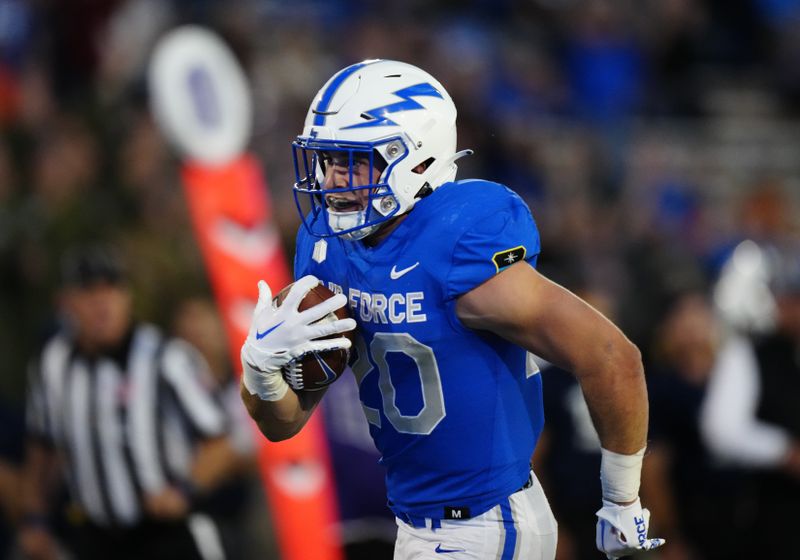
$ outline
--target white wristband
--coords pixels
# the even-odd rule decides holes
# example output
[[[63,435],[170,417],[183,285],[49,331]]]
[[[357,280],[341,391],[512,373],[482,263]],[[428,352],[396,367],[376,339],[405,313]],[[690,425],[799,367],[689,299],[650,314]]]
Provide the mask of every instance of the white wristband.
[[[646,447],[631,455],[620,454],[601,448],[602,456],[600,474],[602,489],[602,495],[604,499],[619,503],[629,502],[637,499],[639,492],[641,473],[643,458]]]
[[[257,395],[261,400],[268,401],[280,401],[289,389],[289,385],[284,379],[280,371],[269,373],[262,372],[253,368],[243,359],[243,364],[242,383],[251,395]]]

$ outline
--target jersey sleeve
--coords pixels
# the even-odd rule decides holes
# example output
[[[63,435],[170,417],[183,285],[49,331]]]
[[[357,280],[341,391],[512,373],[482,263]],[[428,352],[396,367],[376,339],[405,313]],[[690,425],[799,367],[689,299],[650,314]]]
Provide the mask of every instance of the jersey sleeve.
[[[469,220],[467,226],[456,242],[453,252],[450,269],[446,282],[447,298],[454,298],[469,291],[516,262],[524,260],[535,267],[540,248],[540,239],[538,229],[526,204],[516,195],[507,190],[508,195],[503,197],[502,204],[495,203],[485,206]]]

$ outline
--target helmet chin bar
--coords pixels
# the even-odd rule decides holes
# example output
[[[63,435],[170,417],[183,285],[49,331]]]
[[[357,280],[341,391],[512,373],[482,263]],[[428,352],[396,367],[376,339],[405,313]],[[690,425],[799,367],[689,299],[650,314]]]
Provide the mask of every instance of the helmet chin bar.
[[[382,187],[379,193],[371,192],[369,201],[366,209],[349,212],[336,212],[327,207],[323,210],[327,216],[327,224],[332,234],[348,240],[359,240],[367,237],[378,230],[391,218],[398,214],[399,205],[388,187]]]
[[[366,212],[365,210],[350,212],[335,212],[328,209],[327,212],[328,220],[328,224],[331,230],[344,239],[351,240],[359,240],[367,237],[380,227],[380,223],[365,226]]]

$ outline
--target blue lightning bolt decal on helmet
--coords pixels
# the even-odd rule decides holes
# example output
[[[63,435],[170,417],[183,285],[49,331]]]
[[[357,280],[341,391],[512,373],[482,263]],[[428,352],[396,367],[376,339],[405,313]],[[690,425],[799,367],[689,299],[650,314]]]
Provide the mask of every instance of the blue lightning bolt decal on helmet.
[[[350,240],[361,239],[371,234],[391,218],[408,212],[419,199],[445,183],[455,179],[457,168],[455,161],[469,151],[456,153],[456,108],[444,87],[430,74],[412,65],[390,60],[369,60],[349,66],[335,74],[320,90],[309,108],[303,132],[293,143],[296,181],[294,187],[295,201],[305,225],[312,234],[320,237],[339,236]],[[340,211],[328,207],[325,195],[348,196],[348,192],[367,193],[365,206],[356,210]],[[325,184],[324,158],[332,155],[349,168],[343,176],[350,178],[335,188]],[[354,184],[356,162],[367,162],[371,171],[365,184]]]
[[[397,123],[389,119],[386,115],[403,111],[423,109],[426,108],[412,98],[417,97],[421,97],[425,96],[442,98],[442,96],[436,88],[428,83],[421,83],[394,92],[393,94],[403,99],[403,101],[375,108],[364,112],[365,115],[373,116],[374,120],[356,124],[344,127],[345,130],[349,129],[379,126],[397,126]]]

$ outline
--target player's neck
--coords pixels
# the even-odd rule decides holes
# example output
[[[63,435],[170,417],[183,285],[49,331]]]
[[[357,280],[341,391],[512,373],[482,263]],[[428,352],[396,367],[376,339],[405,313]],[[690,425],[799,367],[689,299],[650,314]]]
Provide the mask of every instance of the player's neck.
[[[368,247],[375,247],[380,243],[401,223],[405,220],[409,213],[405,213],[389,220],[380,228],[376,232],[361,241]]]

